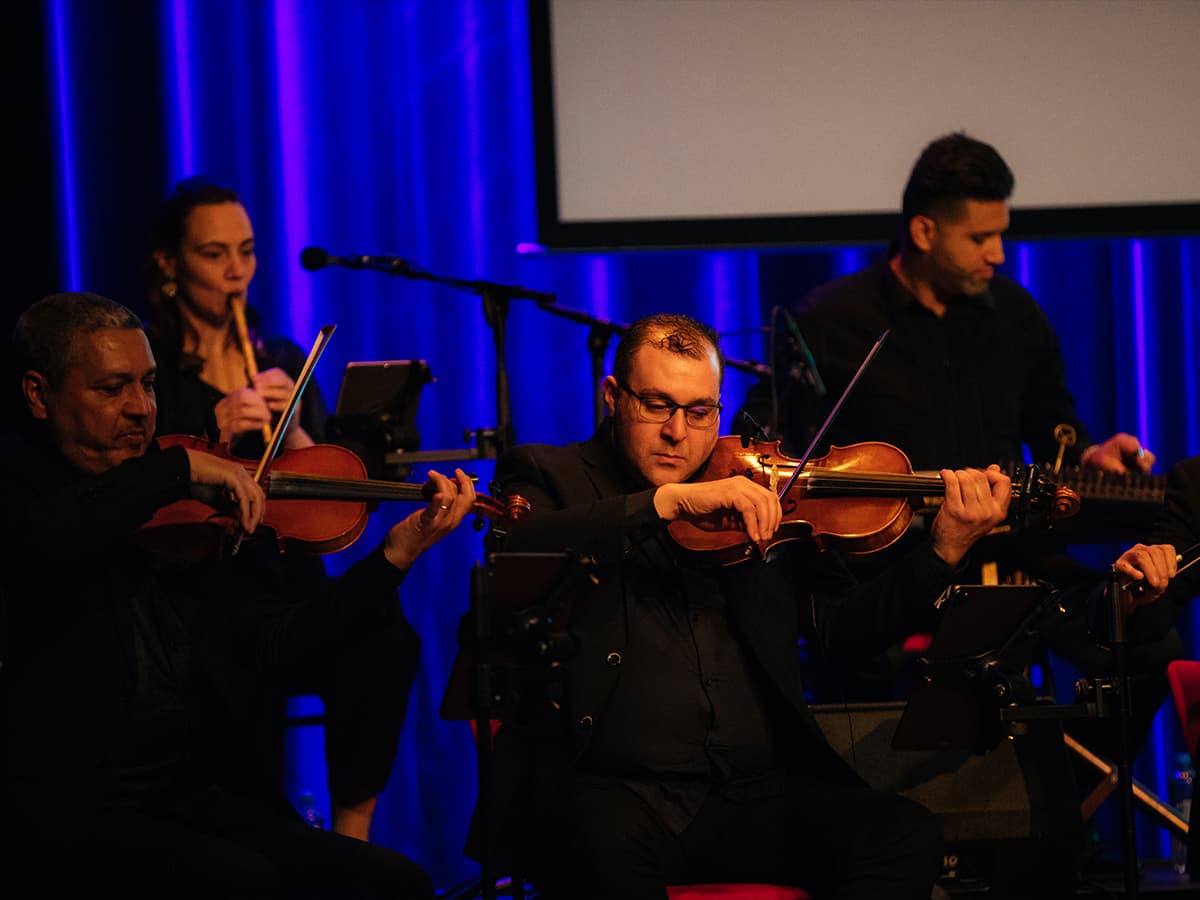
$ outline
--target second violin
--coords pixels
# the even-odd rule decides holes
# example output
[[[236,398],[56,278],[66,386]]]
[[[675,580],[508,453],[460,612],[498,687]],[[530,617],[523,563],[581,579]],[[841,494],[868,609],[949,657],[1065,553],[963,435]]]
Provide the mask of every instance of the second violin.
[[[905,532],[916,511],[944,490],[941,476],[914,474],[907,456],[898,448],[882,442],[864,442],[843,447],[833,446],[828,453],[798,469],[799,460],[781,454],[778,441],[743,444],[739,436],[721,436],[696,480],[705,481],[741,475],[748,477],[778,494],[783,510],[782,525],[766,546],[755,545],[739,527],[704,528],[683,520],[672,521],[667,528],[673,540],[683,548],[703,555],[711,564],[730,565],[766,554],[771,547],[788,540],[811,539],[820,547],[852,554],[872,553],[891,545]],[[1036,525],[1048,526],[1079,511],[1079,497],[1068,487],[1053,484],[1034,466],[1027,466],[1013,478],[1013,500],[1008,517],[1012,527]]]

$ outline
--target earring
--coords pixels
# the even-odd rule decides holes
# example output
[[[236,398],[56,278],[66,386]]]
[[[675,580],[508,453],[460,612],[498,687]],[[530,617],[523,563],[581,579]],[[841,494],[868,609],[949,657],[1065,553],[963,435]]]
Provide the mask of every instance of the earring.
[[[177,294],[177,283],[172,279],[167,279],[161,284],[160,289],[161,293],[168,299],[174,299]]]

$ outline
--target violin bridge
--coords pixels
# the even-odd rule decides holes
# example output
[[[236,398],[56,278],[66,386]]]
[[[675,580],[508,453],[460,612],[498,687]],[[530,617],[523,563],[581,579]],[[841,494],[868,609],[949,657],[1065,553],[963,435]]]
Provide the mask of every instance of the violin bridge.
[[[771,463],[769,471],[769,489],[774,493],[778,494],[779,476],[777,463]]]

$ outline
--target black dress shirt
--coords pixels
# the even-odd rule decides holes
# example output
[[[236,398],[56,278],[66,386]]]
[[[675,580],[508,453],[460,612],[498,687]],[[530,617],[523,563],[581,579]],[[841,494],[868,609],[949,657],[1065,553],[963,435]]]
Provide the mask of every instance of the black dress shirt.
[[[813,455],[825,455],[830,444],[845,445],[862,441],[885,441],[904,451],[917,471],[1023,462],[1026,444],[1035,464],[1053,463],[1059,449],[1054,437],[1056,425],[1067,424],[1076,430],[1076,444],[1064,455],[1064,465],[1075,465],[1091,438],[1077,416],[1074,398],[1067,388],[1058,337],[1034,298],[1015,281],[996,275],[987,293],[953,300],[940,318],[924,306],[900,283],[884,258],[868,268],[814,289],[793,312],[829,393],[818,401],[803,384],[785,381],[780,387],[778,435],[791,455],[801,455],[881,334],[891,332]],[[770,384],[752,387],[745,408],[760,424],[770,422],[772,409]]]
[[[215,407],[225,396],[221,391],[201,379],[198,366],[181,360],[178,354],[152,340],[151,347],[158,365],[156,388],[158,403],[157,435],[180,434],[203,436],[215,441],[219,439],[215,417]],[[261,372],[276,367],[283,368],[294,380],[298,377],[306,358],[299,346],[285,338],[265,339],[256,361]],[[301,399],[299,412],[300,424],[316,443],[324,442],[327,409],[318,385],[314,378],[306,387]],[[256,431],[243,434],[232,449],[235,454],[245,459],[259,459],[266,448],[261,434]]]
[[[624,655],[622,680],[614,693],[605,726],[598,729],[581,764],[582,772],[628,776],[628,787],[659,811],[667,827],[678,834],[692,819],[711,788],[734,793],[770,790],[771,774],[777,770],[777,751],[761,685],[752,684],[752,664],[731,630],[726,602],[712,578],[681,567],[654,598],[641,598],[631,611],[629,650]]]
[[[803,541],[782,545],[767,562],[725,567],[697,566],[678,554],[653,506],[653,493],[631,478],[611,440],[607,421],[589,441],[564,448],[525,444],[509,450],[497,464],[496,480],[503,490],[530,499],[532,514],[491,548],[515,553],[581,549],[597,561],[596,582],[574,598],[569,618],[575,652],[566,666],[566,694],[562,707],[573,745],[539,755],[537,792],[548,802],[562,791],[563,761],[580,780],[618,784],[640,796],[670,832],[682,832],[712,790],[736,800],[770,795],[783,773],[800,771],[839,782],[858,780],[828,746],[806,705],[800,684],[797,642],[802,636],[817,640],[830,652],[849,659],[876,651],[917,623],[926,626],[935,614],[933,603],[954,572],[925,544],[872,584],[854,584],[837,558]],[[515,749],[502,728],[496,740],[502,791],[515,789],[510,755]],[[512,834],[493,837],[502,845]],[[546,741],[557,742],[553,726]]]

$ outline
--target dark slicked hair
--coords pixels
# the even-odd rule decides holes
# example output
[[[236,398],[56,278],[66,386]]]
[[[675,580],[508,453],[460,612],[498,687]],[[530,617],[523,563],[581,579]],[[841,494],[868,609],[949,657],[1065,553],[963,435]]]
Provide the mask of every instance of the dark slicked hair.
[[[177,182],[171,193],[163,202],[156,215],[150,236],[150,253],[147,260],[146,273],[149,295],[150,321],[149,331],[166,357],[159,363],[175,367],[183,343],[186,326],[177,302],[163,295],[162,289],[165,279],[154,258],[154,251],[160,251],[174,258],[180,255],[189,217],[196,207],[232,203],[245,206],[238,193],[233,189],[214,182],[206,176],[198,175]],[[247,307],[247,317],[253,326],[257,324],[257,316]]]
[[[34,303],[19,316],[13,334],[13,355],[18,374],[30,370],[39,372],[54,386],[61,385],[71,365],[71,350],[75,337],[107,329],[141,329],[143,324],[136,314],[123,305],[97,294],[84,292],[65,292],[47,296]]]
[[[1015,181],[1013,174],[1003,159],[991,145],[957,132],[936,139],[926,147],[914,165],[903,194],[901,240],[906,249],[911,247],[909,224],[914,216],[921,215],[937,218],[953,218],[957,216],[964,200],[989,201],[1005,201],[1011,196]]]
[[[614,355],[613,376],[623,384],[627,384],[634,354],[641,346],[651,346],[697,359],[702,359],[709,345],[715,350],[719,365],[719,375],[723,379],[725,359],[720,347],[718,334],[713,328],[685,315],[659,313],[636,320],[619,340]]]
[[[173,255],[178,253],[184,237],[188,215],[198,206],[231,203],[243,204],[241,198],[235,190],[219,184],[204,176],[193,176],[177,182],[172,191],[159,208],[153,224],[150,239],[151,250],[163,250]]]

